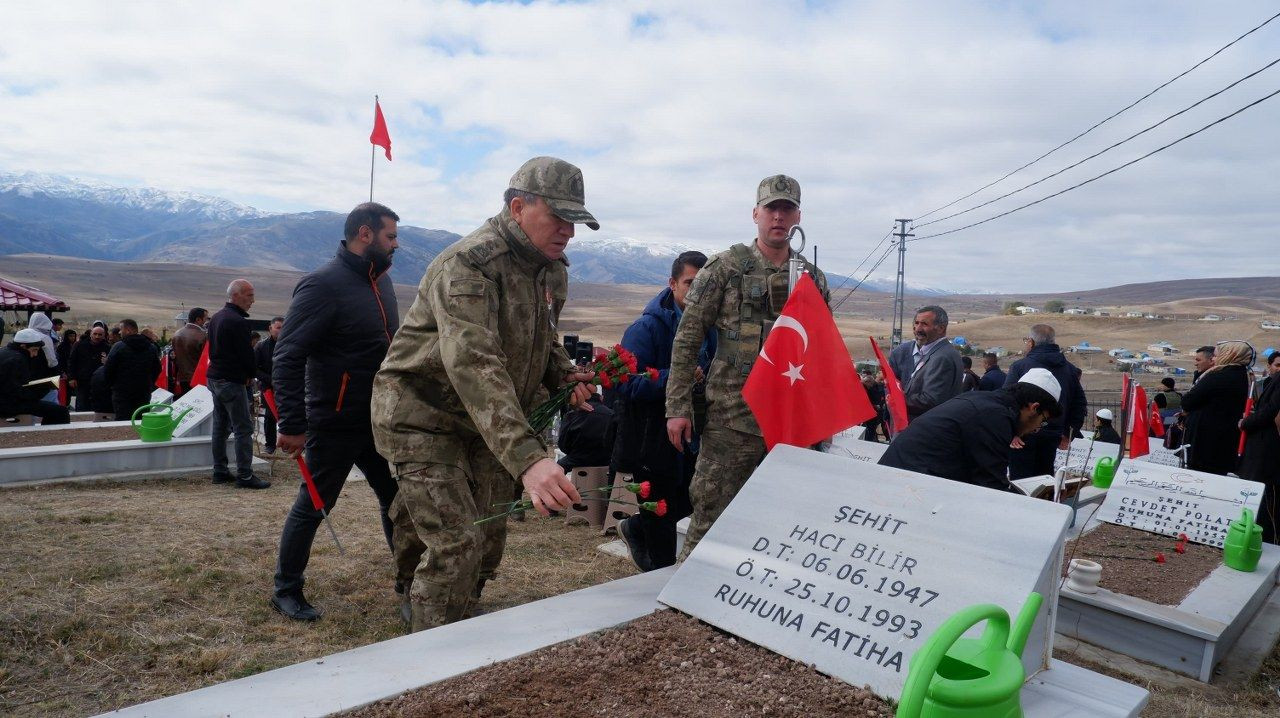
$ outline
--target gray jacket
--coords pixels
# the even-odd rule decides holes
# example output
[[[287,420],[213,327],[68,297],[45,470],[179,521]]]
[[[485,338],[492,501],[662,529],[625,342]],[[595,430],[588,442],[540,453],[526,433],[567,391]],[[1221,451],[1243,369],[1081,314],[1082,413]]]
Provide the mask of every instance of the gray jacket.
[[[909,419],[913,419],[961,393],[964,370],[959,351],[948,341],[941,342],[930,351],[920,369],[916,372],[913,354],[916,342],[907,341],[894,348],[887,360],[903,388],[906,399]]]

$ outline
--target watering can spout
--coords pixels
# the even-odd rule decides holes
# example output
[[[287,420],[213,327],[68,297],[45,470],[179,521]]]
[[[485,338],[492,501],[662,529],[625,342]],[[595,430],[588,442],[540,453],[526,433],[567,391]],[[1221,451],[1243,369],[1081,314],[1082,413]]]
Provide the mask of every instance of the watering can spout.
[[[194,406],[185,409],[172,418],[173,427],[176,429],[181,422],[184,417],[189,413],[194,410]]]
[[[1032,592],[1023,606],[1013,624],[1008,644],[1008,649],[1021,658],[1032,628],[1043,602],[1043,596],[1037,592]]]

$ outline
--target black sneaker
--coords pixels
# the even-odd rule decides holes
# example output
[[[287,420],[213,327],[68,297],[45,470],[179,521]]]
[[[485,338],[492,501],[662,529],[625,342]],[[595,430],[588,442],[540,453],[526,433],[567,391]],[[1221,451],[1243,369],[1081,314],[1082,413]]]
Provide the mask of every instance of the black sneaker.
[[[265,489],[270,487],[271,483],[254,475],[250,475],[249,479],[237,479],[236,484],[238,488],[255,489]]]
[[[632,561],[641,571],[646,572],[653,570],[654,568],[644,548],[642,538],[631,522],[635,520],[634,516],[620,521],[617,527],[619,536],[627,547]]]
[[[236,481],[235,477],[230,474],[222,474],[214,473],[212,479],[212,484],[226,484],[233,483]]]
[[[275,610],[290,619],[309,622],[319,620],[322,614],[309,603],[300,591],[295,594],[281,596],[277,595],[272,597],[271,604]]]

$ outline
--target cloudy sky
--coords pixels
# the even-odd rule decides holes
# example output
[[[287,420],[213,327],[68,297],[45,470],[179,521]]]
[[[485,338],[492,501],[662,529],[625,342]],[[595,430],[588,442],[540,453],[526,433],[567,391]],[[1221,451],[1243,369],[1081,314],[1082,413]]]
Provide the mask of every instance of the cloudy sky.
[[[555,153],[583,167],[589,206],[603,224],[599,235],[718,249],[753,236],[750,214],[759,178],[783,171],[803,185],[803,224],[828,270],[850,273],[900,217],[914,218],[970,192],[1078,134],[1279,11],[1273,2],[913,2],[661,1],[486,3],[415,0],[340,2],[105,3],[94,1],[11,4],[0,32],[0,170],[49,172],[120,184],[205,192],[273,211],[345,210],[367,196],[373,95],[381,95],[396,160],[377,159],[377,196],[413,224],[465,233],[495,212],[511,172],[530,155]],[[1064,290],[1169,278],[1277,274],[1280,97],[1127,169],[1007,218],[908,246],[908,282],[951,289]],[[1138,131],[1271,62],[1280,46],[1278,19],[1138,106],[1039,163],[925,222],[1018,188]],[[1111,169],[1280,89],[1280,65],[1095,160],[998,203],[915,231],[921,236],[975,222]]]

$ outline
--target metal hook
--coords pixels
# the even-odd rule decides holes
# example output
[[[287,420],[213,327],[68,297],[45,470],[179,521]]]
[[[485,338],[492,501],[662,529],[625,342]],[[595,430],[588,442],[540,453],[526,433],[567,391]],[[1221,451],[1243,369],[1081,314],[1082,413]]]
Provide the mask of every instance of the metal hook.
[[[805,248],[807,239],[804,231],[801,226],[797,224],[792,226],[787,237],[788,246],[790,247],[792,240],[797,233],[800,235],[801,241],[800,247],[798,249],[792,248],[795,252],[802,254]]]

